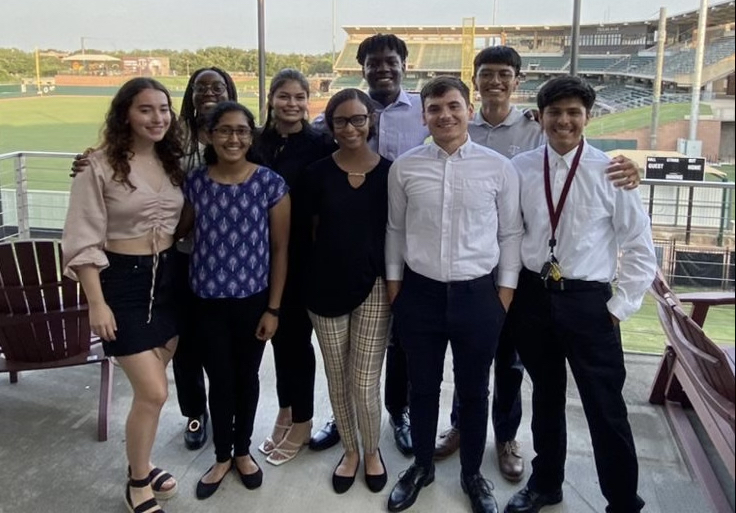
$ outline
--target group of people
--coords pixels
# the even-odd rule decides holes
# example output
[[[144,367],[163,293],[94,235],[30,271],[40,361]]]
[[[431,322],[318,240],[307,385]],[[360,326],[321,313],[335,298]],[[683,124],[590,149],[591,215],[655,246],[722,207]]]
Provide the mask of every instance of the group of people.
[[[538,111],[523,111],[509,102],[520,80],[521,58],[505,45],[484,49],[475,57],[473,81],[482,105],[476,113],[468,87],[455,77],[434,77],[415,95],[400,87],[409,55],[405,42],[393,35],[378,34],[363,41],[356,54],[369,90],[345,89],[330,98],[324,113],[308,123],[309,83],[299,71],[285,68],[271,79],[266,123],[258,129],[251,111],[239,104],[231,76],[217,68],[198,69],[190,76],[178,121],[168,91],[153,79],[136,78],[121,86],[108,112],[100,148],[75,160],[69,211],[62,241],[66,274],[80,281],[89,302],[90,325],[128,376],[135,394],[126,425],[128,476],[124,502],[132,513],[153,513],[178,490],[175,477],[150,462],[161,407],[167,398],[166,366],[172,358],[180,408],[187,421],[184,444],[195,451],[205,444],[210,423],[216,460],[195,487],[198,499],[211,497],[232,468],[248,490],[261,486],[263,473],[250,451],[259,394],[258,373],[266,341],[273,343],[279,409],[270,435],[257,446],[270,464],[281,465],[295,458],[305,444],[318,451],[342,441],[344,452],[331,476],[334,492],[345,493],[354,483],[362,459],[365,483],[373,493],[383,490],[389,478],[379,445],[381,418],[381,372],[386,358],[385,401],[398,450],[415,458],[389,494],[388,511],[405,511],[434,479],[434,463],[460,448],[462,486],[475,513],[499,511],[491,486],[479,471],[486,445],[490,367],[496,361],[492,417],[501,476],[515,483],[524,477],[524,464],[516,437],[521,420],[520,388],[525,367],[533,382],[532,431],[536,455],[527,485],[506,504],[506,513],[532,512],[561,501],[566,446],[565,417],[566,360],[577,382],[590,428],[601,487],[610,512],[639,512],[636,453],[621,392],[625,375],[618,323],[637,310],[656,267],[648,220],[637,193],[638,168],[625,158],[610,159],[582,138],[596,94],[584,81],[568,76],[551,79],[538,93]],[[312,329],[322,353],[334,418],[312,437],[315,369]],[[456,388],[450,427],[437,436],[440,385],[447,342],[452,347]]]

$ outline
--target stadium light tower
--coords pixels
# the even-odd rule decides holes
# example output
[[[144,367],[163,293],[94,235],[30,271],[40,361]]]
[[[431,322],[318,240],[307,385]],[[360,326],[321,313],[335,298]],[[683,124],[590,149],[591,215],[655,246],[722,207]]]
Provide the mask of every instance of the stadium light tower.
[[[259,123],[264,123],[264,117],[266,94],[266,87],[265,83],[266,67],[265,40],[264,4],[264,0],[257,0],[258,10],[257,14],[258,22],[258,76],[259,98]]]
[[[571,50],[570,71],[570,75],[577,76],[578,70],[578,56],[579,48],[580,26],[580,20],[581,0],[573,0],[573,18],[571,40]]]

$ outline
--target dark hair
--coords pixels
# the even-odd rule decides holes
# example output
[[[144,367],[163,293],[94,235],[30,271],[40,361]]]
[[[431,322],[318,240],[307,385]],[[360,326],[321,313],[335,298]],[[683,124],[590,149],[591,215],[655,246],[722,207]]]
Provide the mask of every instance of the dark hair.
[[[129,111],[136,96],[145,90],[151,89],[163,92],[166,97],[171,117],[171,123],[162,140],[155,143],[154,147],[157,155],[161,161],[165,171],[174,185],[181,185],[185,176],[180,167],[180,159],[183,155],[180,139],[180,132],[168,90],[159,82],[151,78],[139,77],[124,83],[112,100],[110,107],[107,113],[102,135],[102,146],[108,161],[114,172],[113,179],[135,190],[129,179],[130,169],[129,161],[132,155],[131,149],[133,137],[129,122]]]
[[[275,128],[272,113],[272,104],[273,96],[279,88],[283,87],[288,82],[292,81],[297,82],[309,98],[310,92],[309,83],[305,76],[298,70],[291,68],[284,68],[272,77],[267,99],[267,117],[262,129],[264,133]]]
[[[211,134],[224,114],[232,112],[241,112],[245,116],[253,138],[256,138],[256,128],[254,116],[250,110],[244,106],[234,101],[225,101],[217,104],[207,117],[205,124],[206,131]],[[205,148],[204,155],[205,162],[210,165],[216,164],[218,160],[216,153],[212,144],[208,143]]]
[[[334,132],[334,125],[333,123],[334,113],[338,106],[347,101],[353,100],[357,100],[366,106],[369,122],[375,111],[375,107],[373,102],[367,94],[360,90],[355,88],[347,88],[340,91],[331,97],[325,109],[324,115],[325,121],[331,132]],[[374,136],[376,131],[375,124],[370,125],[367,141]]]
[[[516,76],[519,76],[522,63],[521,58],[517,51],[511,47],[507,46],[494,46],[483,49],[475,56],[473,64],[474,68],[473,72],[473,76],[477,76],[479,67],[484,64],[497,64],[506,65],[513,68]]]
[[[396,51],[403,63],[405,63],[408,57],[408,50],[406,44],[403,40],[392,34],[379,34],[367,38],[361,42],[358,48],[356,56],[358,63],[363,67],[368,54],[378,52],[386,49]]]
[[[596,97],[595,90],[588,83],[577,77],[569,76],[560,76],[552,79],[545,83],[539,91],[537,97],[537,105],[540,112],[553,103],[563,99],[576,98],[580,99],[585,107],[587,112],[590,112],[595,103]]]
[[[470,105],[470,91],[467,85],[458,78],[456,77],[443,75],[432,79],[423,86],[420,95],[422,103],[422,107],[424,108],[426,98],[433,97],[440,97],[444,95],[449,91],[454,89],[460,92],[468,106]]]
[[[181,111],[181,122],[183,130],[183,143],[185,154],[188,158],[190,168],[199,161],[198,116],[193,100],[194,90],[194,85],[199,75],[205,72],[211,71],[219,74],[225,83],[227,88],[228,100],[235,102],[237,101],[237,89],[233,80],[227,72],[217,67],[199,68],[193,72],[190,77],[186,87],[182,102]]]

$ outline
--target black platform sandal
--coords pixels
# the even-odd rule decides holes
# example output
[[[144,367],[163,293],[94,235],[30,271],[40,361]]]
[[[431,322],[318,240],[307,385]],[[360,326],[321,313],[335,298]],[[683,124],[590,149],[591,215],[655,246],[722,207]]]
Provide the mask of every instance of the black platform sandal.
[[[173,488],[165,489],[162,486],[168,481],[174,477],[168,472],[157,467],[154,467],[149,473],[147,478],[151,485],[154,496],[156,500],[166,500],[176,495],[178,488],[178,482],[175,480]],[[127,473],[128,478],[131,478],[131,468],[128,464]]]
[[[138,480],[130,478],[126,486],[125,501],[127,509],[131,513],[164,513],[164,511],[158,504],[155,498],[151,498],[134,507],[131,496],[130,491],[131,488],[144,488],[150,485],[150,478]]]

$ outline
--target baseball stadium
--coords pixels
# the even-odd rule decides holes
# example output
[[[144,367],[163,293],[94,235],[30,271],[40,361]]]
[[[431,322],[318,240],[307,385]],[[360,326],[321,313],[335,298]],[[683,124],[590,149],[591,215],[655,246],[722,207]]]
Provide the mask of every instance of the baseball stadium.
[[[652,511],[732,513],[736,504],[734,346],[736,335],[734,305],[736,274],[736,104],[736,11],[733,0],[711,2],[705,15],[698,9],[637,21],[571,25],[481,25],[473,17],[460,18],[457,25],[343,26],[346,42],[335,54],[331,72],[309,74],[311,119],[322,113],[330,97],[347,88],[369,89],[356,55],[362,41],[377,34],[395,34],[409,48],[401,88],[416,93],[441,74],[459,77],[473,90],[473,57],[482,49],[499,45],[512,46],[522,58],[520,83],[512,95],[513,104],[535,115],[537,92],[553,77],[573,74],[583,78],[596,90],[596,100],[585,133],[586,140],[612,157],[622,155],[636,163],[643,177],[638,189],[650,219],[661,282],[673,289],[652,289],[639,312],[620,326],[628,375],[624,393],[640,460],[640,493]],[[7,372],[11,381],[0,382],[0,437],[13,443],[0,445],[1,513],[33,511],[124,511],[117,484],[122,479],[107,461],[121,457],[126,407],[133,395],[121,371],[99,352],[45,363],[13,362],[4,333],[20,321],[10,312],[0,311],[0,378]],[[7,299],[22,280],[33,284],[43,296],[42,273],[21,277],[2,263],[22,258],[6,247],[19,240],[60,240],[69,203],[70,169],[74,155],[99,144],[101,125],[112,96],[133,76],[153,76],[170,90],[178,112],[190,72],[166,55],[110,54],[86,50],[71,53],[41,52],[44,59],[57,59],[55,75],[39,73],[0,85],[0,282]],[[378,495],[355,489],[346,497],[337,496],[317,476],[330,474],[334,460],[306,450],[293,464],[267,472],[262,491],[244,496],[231,490],[209,503],[214,510],[384,512],[388,489]],[[563,504],[544,509],[550,513],[603,511],[606,504],[598,489],[590,439],[579,393],[571,387],[567,392],[568,452]],[[162,413],[159,437],[180,485],[194,489],[205,459],[180,447],[181,421],[175,401],[169,400]],[[449,482],[427,489],[414,510],[430,512],[466,511],[466,500],[456,481],[461,469],[458,457],[437,464],[437,480]],[[263,439],[279,407],[269,346],[261,370],[261,399],[253,439]],[[263,112],[263,93],[256,73],[226,69],[232,76],[241,102],[254,112]],[[531,381],[526,376],[522,388],[524,408],[523,451],[531,464]],[[325,374],[318,371],[315,392],[315,430],[330,412]],[[440,429],[447,422],[452,398],[452,359],[448,360],[441,392]],[[483,464],[501,504],[519,488],[493,474],[495,466]],[[201,511],[192,494],[184,492],[164,504],[170,511]],[[387,444],[384,456],[391,481],[409,461]],[[667,304],[688,315],[678,324],[667,311]],[[391,438],[392,428],[384,417],[381,438]],[[26,466],[27,457],[49,462]],[[95,494],[81,493],[86,486],[95,487]]]

